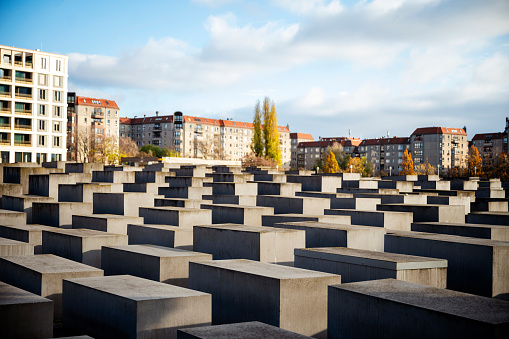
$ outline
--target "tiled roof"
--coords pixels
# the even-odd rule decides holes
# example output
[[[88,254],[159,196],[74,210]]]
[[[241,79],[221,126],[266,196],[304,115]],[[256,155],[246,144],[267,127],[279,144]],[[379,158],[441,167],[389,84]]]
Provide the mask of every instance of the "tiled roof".
[[[76,104],[79,105],[83,105],[97,107],[102,107],[106,108],[119,109],[119,108],[115,101],[106,99],[102,99],[76,96]]]
[[[293,139],[306,139],[313,140],[313,139],[312,135],[304,133],[290,133],[290,138]]]
[[[391,138],[385,138],[369,139],[365,139],[361,142],[360,146],[375,145],[397,144],[409,144],[410,142],[410,138],[406,137],[395,137]]]
[[[506,137],[506,136],[504,133],[500,132],[495,132],[497,133],[492,133],[478,134],[474,135],[473,139],[471,140],[479,140],[496,139],[502,139]]]
[[[343,146],[357,146],[361,143],[361,139],[351,138],[343,138],[339,141],[334,138],[326,138],[331,140],[312,141],[308,142],[300,142],[298,145],[299,148],[304,147],[320,147],[331,146],[335,143],[339,143]]]
[[[461,128],[457,128],[437,127],[426,127],[422,128],[418,128],[411,134],[413,135],[434,134],[449,134],[460,135],[464,135],[466,136],[467,134],[465,130]]]

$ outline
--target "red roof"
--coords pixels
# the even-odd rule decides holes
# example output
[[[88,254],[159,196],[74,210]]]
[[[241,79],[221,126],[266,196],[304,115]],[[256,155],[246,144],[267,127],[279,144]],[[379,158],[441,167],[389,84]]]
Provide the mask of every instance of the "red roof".
[[[369,139],[365,139],[361,142],[360,146],[375,145],[397,144],[409,144],[410,142],[410,138],[406,137],[395,137],[391,138],[385,138]]]
[[[331,140],[327,140],[316,141],[306,142],[300,142],[298,145],[299,148],[304,147],[320,147],[331,146],[335,143],[339,143],[343,146],[357,146],[361,143],[361,139],[351,138],[340,138],[341,140],[339,141],[335,139],[337,138],[327,138]]]
[[[293,139],[304,139],[313,140],[313,138],[310,134],[302,133],[290,133],[290,138]]]
[[[506,137],[506,136],[504,133],[500,132],[495,132],[497,133],[492,133],[478,134],[474,135],[473,139],[471,140],[481,140],[498,139],[502,139]]]
[[[102,99],[85,97],[79,97],[79,95],[76,99],[77,105],[83,105],[97,107],[102,107],[106,108],[119,109],[119,108],[115,101],[110,100],[106,99]]]
[[[467,134],[465,130],[461,128],[457,128],[437,127],[426,127],[422,128],[418,128],[411,134],[413,135],[434,134],[449,134],[460,135],[464,135],[466,136]]]

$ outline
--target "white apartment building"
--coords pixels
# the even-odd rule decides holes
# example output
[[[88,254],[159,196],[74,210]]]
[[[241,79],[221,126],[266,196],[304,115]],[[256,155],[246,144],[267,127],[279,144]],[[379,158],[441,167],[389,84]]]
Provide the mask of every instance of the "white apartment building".
[[[0,45],[0,162],[37,162],[66,160],[66,106],[68,79],[68,56],[49,53]]]
[[[254,130],[252,123],[229,120],[216,119],[188,116],[176,111],[173,115],[161,116],[156,112],[156,116],[130,119],[126,118],[120,118],[120,136],[127,136],[132,138],[139,147],[149,144],[163,148],[173,149],[179,152],[182,157],[195,158],[213,157],[225,160],[233,160],[238,161],[251,152],[251,144]],[[281,160],[284,168],[289,170],[291,158],[291,146],[290,135],[288,127],[278,126],[280,137]],[[208,154],[203,154],[205,150]]]

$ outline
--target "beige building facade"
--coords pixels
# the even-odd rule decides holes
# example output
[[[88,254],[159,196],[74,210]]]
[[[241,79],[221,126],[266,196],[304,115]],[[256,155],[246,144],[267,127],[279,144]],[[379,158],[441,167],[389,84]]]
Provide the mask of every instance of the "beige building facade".
[[[372,164],[374,173],[382,173],[387,175],[396,174],[402,170],[401,165],[402,164],[404,151],[408,149],[410,153],[410,138],[406,137],[393,137],[390,138],[364,139],[358,147],[358,152],[360,157],[365,157]]]
[[[38,162],[66,160],[66,132],[65,128],[68,75],[68,56],[0,45],[0,162],[4,163],[25,162]]]

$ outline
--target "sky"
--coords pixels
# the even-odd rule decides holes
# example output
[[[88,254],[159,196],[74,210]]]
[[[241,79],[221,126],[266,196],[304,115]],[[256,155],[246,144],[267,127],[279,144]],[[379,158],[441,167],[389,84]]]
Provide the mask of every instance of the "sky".
[[[251,121],[256,101],[268,97],[275,103],[279,125],[289,125],[291,132],[311,133],[314,138],[345,136],[372,138],[384,136],[408,136],[418,127],[439,126],[460,128],[466,125],[469,140],[475,133],[502,132],[509,112],[509,0],[269,0],[265,1],[231,0],[149,1],[0,0],[0,44],[69,55],[69,91],[75,91],[78,95],[115,100],[123,117],[162,115],[182,111],[185,115]]]

